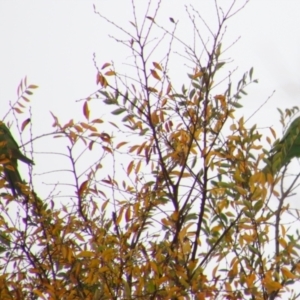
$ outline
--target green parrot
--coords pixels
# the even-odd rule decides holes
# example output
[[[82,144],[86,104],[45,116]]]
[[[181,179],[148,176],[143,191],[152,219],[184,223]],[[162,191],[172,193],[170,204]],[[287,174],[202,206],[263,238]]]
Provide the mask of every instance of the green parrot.
[[[27,164],[35,164],[32,160],[23,155],[19,149],[18,145],[14,139],[8,128],[4,123],[0,121],[0,164],[2,164],[4,169],[4,174],[10,188],[14,196],[22,195],[21,187],[20,187],[19,183],[23,183],[20,175],[18,169],[18,159]]]
[[[290,163],[291,160],[296,157],[300,158],[300,117],[297,117],[290,125],[286,132],[281,140],[276,142],[270,152],[270,154],[267,160],[267,164],[262,171],[265,173],[270,173],[274,175],[280,171],[282,167]]]

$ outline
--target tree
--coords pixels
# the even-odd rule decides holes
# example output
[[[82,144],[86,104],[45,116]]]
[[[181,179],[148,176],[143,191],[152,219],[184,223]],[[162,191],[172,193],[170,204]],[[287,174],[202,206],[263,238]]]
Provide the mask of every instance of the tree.
[[[161,2],[151,7],[151,1],[140,24],[133,4],[134,18],[131,22],[134,34],[108,19],[95,9],[95,13],[110,24],[118,27],[128,39],[114,39],[131,51],[136,74],[127,77],[112,63],[96,64],[99,89],[83,101],[84,122],[71,120],[65,124],[61,124],[58,117],[54,116],[55,137],[68,140],[68,157],[72,167],[74,193],[68,202],[57,203],[54,194],[43,200],[37,190],[31,187],[24,196],[1,195],[1,235],[2,271],[0,290],[0,299],[208,299],[274,299],[287,290],[290,284],[297,281],[299,266],[298,260],[299,236],[283,223],[283,215],[290,213],[286,200],[295,189],[298,175],[287,189],[283,189],[286,172],[265,178],[261,168],[265,154],[261,143],[262,135],[255,126],[248,128],[244,118],[236,118],[248,85],[257,82],[253,77],[253,69],[245,73],[235,86],[230,77],[222,71],[227,67],[225,53],[229,45],[224,45],[223,37],[226,24],[240,9],[234,1],[227,11],[218,8],[216,15],[218,28],[213,32],[196,8],[186,8],[201,50],[176,36],[177,22],[170,18],[174,31],[169,31],[157,21]],[[188,76],[180,69],[183,86],[179,88],[173,83],[173,74],[178,73],[178,59],[174,73],[171,72],[173,46],[179,52],[182,46],[189,66]],[[79,160],[85,152],[98,154],[97,160],[83,172],[78,171]],[[100,118],[92,108],[99,101],[111,107],[112,117]],[[18,101],[13,107],[16,113],[19,103],[26,92],[35,86],[22,81]],[[22,211],[17,223],[10,218],[9,210],[13,204]],[[160,46],[166,49],[161,59],[153,50]],[[281,114],[283,120],[297,112],[293,109]],[[271,195],[279,200],[274,210],[270,205]],[[204,41],[202,26],[208,30],[209,44]],[[158,29],[161,34],[156,44],[152,44]],[[293,214],[295,225],[299,220],[298,214]]]

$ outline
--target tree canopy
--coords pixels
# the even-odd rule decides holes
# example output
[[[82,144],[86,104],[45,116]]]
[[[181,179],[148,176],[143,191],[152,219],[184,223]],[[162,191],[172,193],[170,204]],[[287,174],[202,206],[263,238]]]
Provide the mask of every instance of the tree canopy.
[[[235,82],[228,66],[227,49],[233,45],[224,42],[227,21],[240,11],[248,1],[238,7],[235,0],[226,10],[216,7],[217,30],[213,31],[198,8],[191,7],[187,9],[197,44],[177,35],[178,22],[172,18],[167,20],[174,26],[171,31],[157,21],[161,2],[154,4],[150,2],[142,19],[136,17],[134,1],[132,6],[133,16],[128,28],[121,27],[94,7],[95,14],[109,25],[117,27],[125,38],[113,37],[118,46],[131,54],[130,76],[112,62],[95,63],[96,79],[99,88],[81,101],[82,105],[82,119],[61,123],[59,117],[53,113],[53,131],[50,136],[68,144],[63,156],[71,163],[68,172],[73,175],[72,184],[63,182],[46,198],[35,184],[34,167],[30,166],[26,181],[14,192],[4,168],[8,160],[13,166],[9,172],[17,172],[16,157],[6,154],[18,144],[10,133],[0,140],[0,152],[6,160],[1,162],[1,192],[0,252],[1,258],[0,299],[258,299],[273,299],[280,297],[299,298],[295,284],[299,277],[299,231],[294,229],[299,223],[299,211],[290,209],[287,199],[295,193],[300,172],[287,182],[288,162],[297,155],[282,159],[287,150],[280,153],[281,164],[279,169],[274,152],[287,148],[277,147],[289,134],[279,142],[275,131],[270,127],[271,138],[256,125],[248,126],[247,117],[238,117],[243,110],[243,101],[247,96],[247,86],[258,82],[251,67]],[[32,94],[38,85],[28,84],[26,78],[19,84],[17,99],[3,119],[5,130],[10,128],[10,117],[20,120],[27,113]],[[279,110],[282,125],[286,124],[298,112],[298,108]],[[30,142],[23,146],[21,154],[34,153],[34,142],[46,136],[32,137]],[[19,125],[19,133],[29,132],[32,125],[29,117]],[[60,201],[60,191],[68,187],[72,189],[66,201]],[[95,107],[100,104],[111,112],[102,116]],[[177,54],[187,65],[175,65]],[[95,160],[87,166],[85,158],[94,156]],[[276,172],[267,172],[263,169],[266,164],[270,170],[276,168]],[[180,86],[174,84],[180,77]],[[160,46],[163,52],[155,52]]]

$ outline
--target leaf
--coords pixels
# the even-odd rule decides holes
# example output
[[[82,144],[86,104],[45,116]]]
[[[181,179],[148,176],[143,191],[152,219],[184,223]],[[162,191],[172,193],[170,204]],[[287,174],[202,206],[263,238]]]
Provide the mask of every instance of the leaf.
[[[128,22],[136,28],[136,25],[131,21]]]
[[[14,107],[14,109],[17,113],[22,114],[24,112],[18,108]]]
[[[123,142],[119,143],[116,147],[116,149],[119,149],[120,148],[124,145],[128,143],[129,142]]]
[[[111,112],[113,115],[119,115],[126,111],[127,110],[123,108],[119,108]]]
[[[30,85],[29,84],[28,89],[35,89],[39,87],[36,85]]]
[[[221,63],[217,63],[216,66],[215,70],[217,70],[221,68],[221,67],[225,65],[225,62],[219,62]]]
[[[105,73],[105,75],[110,76],[114,76],[117,74],[112,70],[108,71]]]
[[[150,70],[153,77],[158,80],[162,80],[161,79],[155,70],[152,69]]]
[[[30,102],[30,100],[26,97],[22,95],[21,98],[25,100],[26,102]]]
[[[107,67],[112,65],[110,63],[106,63],[100,68],[103,69]]]
[[[87,120],[89,120],[89,117],[90,113],[87,101],[84,103],[83,109],[83,113]]]
[[[78,191],[80,197],[82,197],[84,193],[87,189],[88,183],[89,181],[87,180],[85,181],[81,184],[81,185],[79,189],[79,193]]]
[[[102,101],[104,102],[104,103],[109,105],[118,104],[117,100],[115,99],[106,99]]]
[[[172,88],[171,82],[170,84],[169,82],[166,93],[168,95],[170,92]]]
[[[100,73],[98,73],[96,79],[96,83],[99,84],[103,87],[107,87],[108,85],[106,78]]]
[[[249,72],[249,75],[251,81],[252,79],[253,71],[253,67],[252,67]]]
[[[159,63],[153,62],[154,67],[159,70],[162,71],[162,69]]]
[[[31,121],[31,119],[29,118],[27,119],[22,123],[21,128],[22,133],[23,132],[25,128]]]
[[[244,107],[243,106],[237,102],[233,102],[231,103],[233,107],[240,108]],[[242,98],[238,96],[235,98],[239,99]]]
[[[103,149],[108,152],[112,154],[113,152],[111,149],[111,148],[104,146],[102,146]]]
[[[191,76],[192,79],[196,79],[203,76],[203,72],[200,71]]]
[[[270,127],[270,130],[274,138],[276,139],[276,133],[272,127]]]
[[[97,129],[94,127],[90,125],[83,122],[80,122],[80,125],[84,128],[90,130],[94,132],[97,132]]]
[[[297,276],[290,271],[285,267],[284,266],[281,270],[283,275],[287,278],[290,279],[294,279],[299,277]]]
[[[127,169],[127,175],[129,176],[134,166],[134,161],[131,161],[128,166]]]
[[[102,120],[98,118],[96,119],[95,119],[91,122],[94,123],[99,123],[99,124],[103,123],[103,120]]]
[[[147,87],[147,90],[154,93],[158,93],[158,90],[152,87]]]
[[[154,18],[147,16],[145,17],[153,22],[155,22],[154,19]]]

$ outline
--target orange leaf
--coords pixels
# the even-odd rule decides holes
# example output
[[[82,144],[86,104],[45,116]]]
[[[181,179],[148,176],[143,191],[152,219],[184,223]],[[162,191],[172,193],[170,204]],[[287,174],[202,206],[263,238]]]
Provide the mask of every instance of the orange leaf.
[[[106,71],[105,75],[109,76],[113,76],[117,74],[113,71],[111,70],[107,72]]]
[[[108,84],[104,76],[100,73],[97,74],[96,83],[101,85],[103,87],[107,87]]]
[[[119,143],[116,147],[116,149],[118,149],[124,145],[128,143],[126,142],[123,142]]]
[[[113,153],[111,149],[109,147],[103,146],[101,147],[106,151],[110,153]]]
[[[79,194],[81,197],[86,190],[88,185],[88,180],[84,181],[81,185],[79,189]]]
[[[155,70],[152,69],[150,70],[153,77],[158,80],[162,80],[161,79]]]
[[[84,115],[88,121],[90,112],[89,109],[88,104],[89,103],[85,102],[83,107],[83,111]]]

